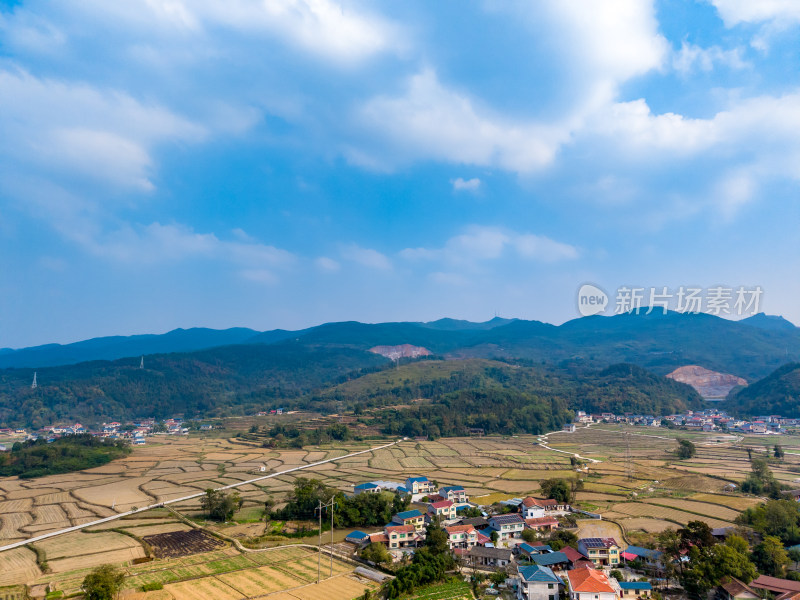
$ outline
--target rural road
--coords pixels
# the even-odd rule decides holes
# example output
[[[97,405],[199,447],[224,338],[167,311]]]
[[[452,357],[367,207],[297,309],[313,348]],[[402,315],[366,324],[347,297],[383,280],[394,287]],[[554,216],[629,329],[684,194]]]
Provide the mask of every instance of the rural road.
[[[577,459],[584,460],[588,461],[592,463],[599,463],[603,461],[587,457],[583,457],[579,454],[553,448],[547,445],[546,438],[550,435],[556,433],[564,433],[561,431],[554,431],[542,435],[538,437],[538,442],[540,446],[551,451],[565,454],[576,457]]]
[[[194,494],[157,503],[93,521],[33,537],[0,547],[0,552],[20,547],[57,536],[77,531],[152,509],[190,500],[204,496],[206,492],[199,492]],[[391,443],[341,456],[328,459],[259,477],[217,488],[217,490],[226,490],[310,468],[390,447],[404,441],[405,438]]]

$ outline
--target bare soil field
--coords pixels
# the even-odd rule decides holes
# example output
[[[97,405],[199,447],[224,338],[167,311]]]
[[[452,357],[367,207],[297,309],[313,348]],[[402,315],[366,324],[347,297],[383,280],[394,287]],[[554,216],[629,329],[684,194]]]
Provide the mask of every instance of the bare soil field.
[[[203,531],[195,529],[189,529],[143,536],[143,540],[153,548],[156,558],[174,558],[216,550],[226,546],[225,542],[211,536]]]

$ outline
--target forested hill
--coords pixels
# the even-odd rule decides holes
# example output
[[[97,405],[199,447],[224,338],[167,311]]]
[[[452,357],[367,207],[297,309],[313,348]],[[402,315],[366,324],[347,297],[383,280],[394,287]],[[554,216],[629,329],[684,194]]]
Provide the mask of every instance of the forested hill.
[[[33,369],[0,369],[0,423],[38,427],[61,421],[77,420],[87,424],[113,420],[149,417],[163,418],[178,415],[202,417],[252,413],[266,406],[277,406],[371,369],[380,368],[390,362],[379,355],[348,348],[320,348],[285,342],[280,344],[229,346],[191,353],[147,356],[142,370],[139,358],[81,363],[76,365],[39,369],[37,373],[38,387],[31,389]]]
[[[327,393],[358,410],[361,405],[372,406],[371,412],[387,434],[443,436],[464,435],[471,429],[482,429],[486,434],[541,433],[557,429],[573,419],[575,410],[661,415],[702,406],[703,401],[691,387],[653,374],[633,365],[615,365],[601,372],[565,370],[504,364],[496,361],[470,360],[446,363],[426,361],[391,372],[375,373],[338,386]],[[379,408],[382,403],[390,404],[397,397],[407,399],[406,403],[399,406]]]
[[[482,359],[450,360],[432,359],[395,366],[382,356],[349,348],[309,347],[292,341],[274,345],[236,346],[187,354],[149,356],[142,370],[134,359],[41,369],[38,374],[39,387],[30,387],[31,370],[7,370],[0,372],[0,424],[37,427],[62,421],[78,420],[86,424],[153,416],[159,418],[182,415],[188,418],[248,414],[277,407],[310,409],[325,412],[352,410],[356,413],[407,404],[442,417],[439,429],[446,435],[462,430],[466,423],[492,431],[542,431],[563,424],[575,410],[623,412],[660,415],[702,406],[702,400],[692,388],[632,365],[616,365],[601,371],[571,364],[563,367],[534,366]],[[456,423],[445,415],[457,411]],[[507,422],[512,414],[516,424],[511,429]]]
[[[800,360],[800,329],[783,319],[762,314],[737,322],[710,315],[654,312],[650,315],[623,314],[610,317],[597,316],[572,320],[558,326],[536,321],[496,318],[481,324],[449,319],[425,323],[388,323],[368,324],[355,322],[329,323],[299,331],[277,330],[259,333],[246,329],[212,330],[200,329],[178,330],[159,336],[133,336],[126,338],[100,338],[63,346],[51,345],[25,349],[0,351],[0,367],[32,367],[74,363],[84,360],[112,359],[170,352],[188,352],[205,349],[226,353],[219,347],[231,344],[263,345],[284,344],[289,340],[310,347],[346,348],[363,351],[375,346],[409,344],[426,348],[437,355],[459,358],[484,358],[523,359],[550,364],[578,360],[599,370],[617,362],[636,364],[662,375],[684,365],[697,365],[719,372],[732,374],[753,381],[766,376],[788,360]]]
[[[782,366],[768,376],[744,388],[732,390],[725,404],[726,409],[736,414],[752,416],[757,415],[779,415],[791,418],[800,418],[800,363],[789,363]]]

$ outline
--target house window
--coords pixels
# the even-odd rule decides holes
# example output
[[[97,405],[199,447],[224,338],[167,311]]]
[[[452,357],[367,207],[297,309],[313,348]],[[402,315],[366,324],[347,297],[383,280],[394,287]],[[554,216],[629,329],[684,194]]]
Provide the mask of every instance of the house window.
[[[548,584],[548,589],[553,589],[554,585],[551,583]]]

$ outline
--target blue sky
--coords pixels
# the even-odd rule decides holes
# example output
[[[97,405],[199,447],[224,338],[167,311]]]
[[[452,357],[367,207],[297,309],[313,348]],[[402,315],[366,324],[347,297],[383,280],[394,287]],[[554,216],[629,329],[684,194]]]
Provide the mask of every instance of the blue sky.
[[[792,0],[682,0],[361,2],[322,0],[131,0],[0,3],[0,346],[15,347],[107,335],[166,331],[179,326],[297,328],[332,320],[429,320],[446,316],[484,321],[495,314],[560,323],[575,316],[578,286],[591,281],[611,293],[621,286],[762,286],[761,309],[800,322],[800,43],[800,4]]]

